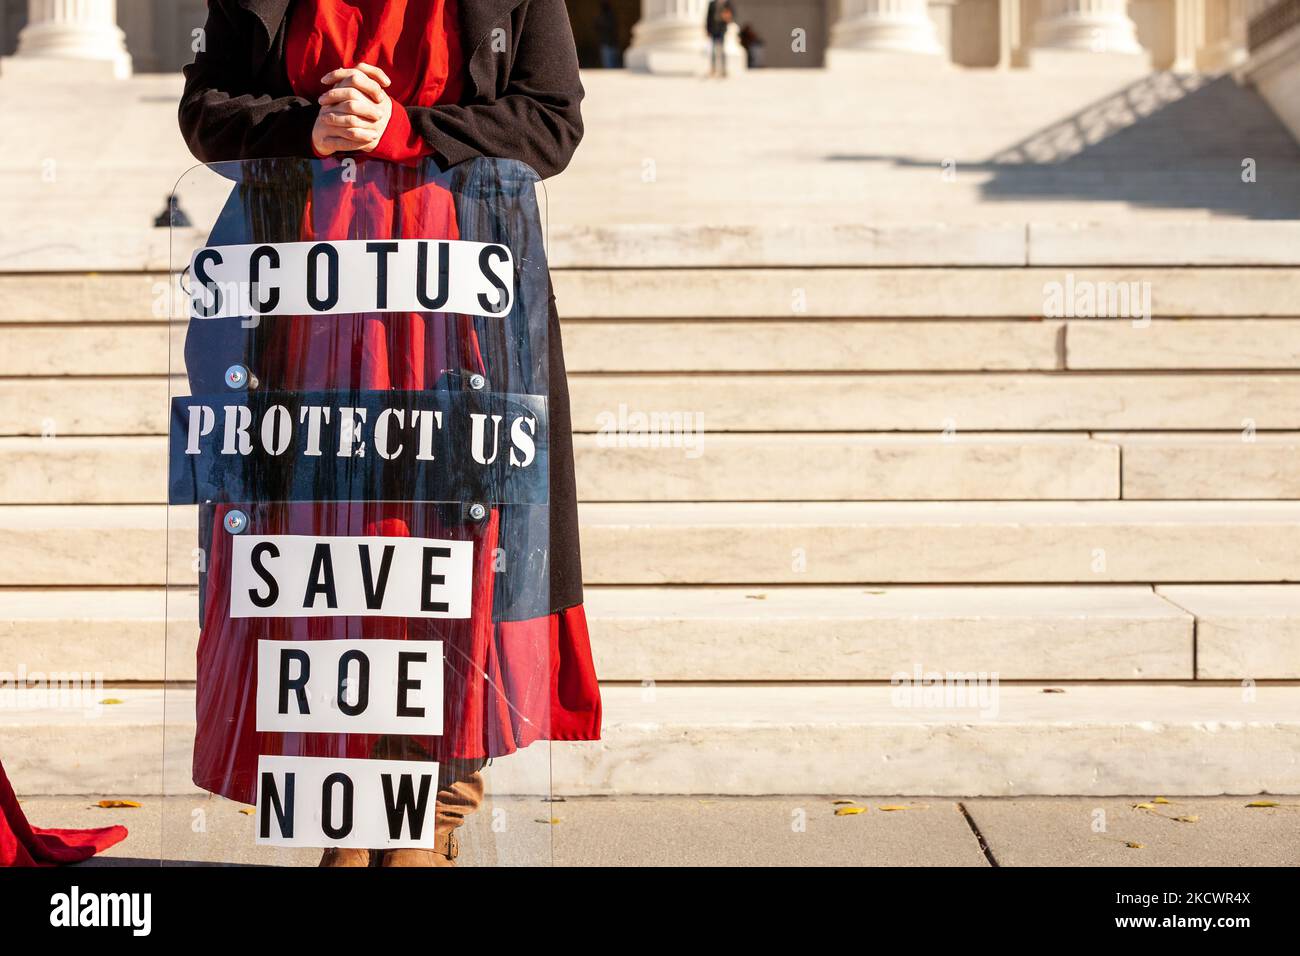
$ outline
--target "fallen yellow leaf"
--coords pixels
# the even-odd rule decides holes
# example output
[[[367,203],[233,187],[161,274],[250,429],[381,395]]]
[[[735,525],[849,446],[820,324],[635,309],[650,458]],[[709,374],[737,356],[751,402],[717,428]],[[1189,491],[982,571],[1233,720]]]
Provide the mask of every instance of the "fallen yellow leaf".
[[[916,808],[904,805],[881,805],[878,809],[884,812],[889,812],[902,811]]]
[[[857,815],[866,812],[866,808],[853,806],[842,806],[834,811],[834,815],[839,816]]]
[[[1188,815],[1184,816],[1180,816],[1169,818],[1177,822],[1192,823],[1197,822],[1200,818],[1196,815]]]
[[[1260,800],[1251,802],[1246,805],[1247,808],[1267,808],[1278,807],[1280,803],[1273,801]]]
[[[1155,804],[1169,804],[1172,802],[1161,796],[1155,797],[1151,802]]]
[[[1144,848],[1144,845],[1140,843],[1130,841],[1126,841],[1125,845],[1129,848],[1139,849]]]
[[[95,805],[101,808],[140,808],[142,804],[135,801],[115,799],[103,799]]]
[[[256,812],[255,808],[251,807],[244,807],[240,808],[238,812],[244,815],[252,815]]]
[[[557,825],[561,822],[560,818],[552,817],[550,818],[537,818],[535,822],[552,825]]]
[[[100,701],[99,700],[99,704],[104,705],[116,705],[124,703],[124,701],[120,699],[114,698],[107,698]]]
[[[849,799],[837,799],[832,801],[832,805],[855,804],[856,801]]]
[[[1144,802],[1144,803],[1133,804],[1133,809],[1142,810],[1154,811],[1156,808],[1154,803]]]

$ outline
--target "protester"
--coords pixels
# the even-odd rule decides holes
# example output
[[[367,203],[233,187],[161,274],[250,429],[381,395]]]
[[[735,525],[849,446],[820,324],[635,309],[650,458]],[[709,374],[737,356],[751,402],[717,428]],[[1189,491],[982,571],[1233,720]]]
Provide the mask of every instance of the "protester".
[[[210,0],[204,46],[186,72],[179,124],[194,155],[207,163],[285,157],[379,160],[417,167],[431,157],[443,170],[478,157],[518,160],[548,178],[566,167],[582,135],[578,63],[566,8],[562,0],[520,0],[511,4],[453,0]],[[549,601],[528,620],[493,621],[475,639],[469,677],[448,676],[478,710],[439,739],[441,751],[422,754],[414,738],[382,737],[367,758],[438,760],[437,848],[378,851],[337,848],[326,851],[321,866],[451,866],[458,850],[454,832],[483,800],[483,764],[536,740],[598,740],[602,712],[583,607],[569,403],[554,296],[549,297]],[[430,389],[443,368],[423,313],[377,315],[276,317],[258,354],[262,386],[307,392],[347,379],[355,389]],[[233,618],[221,602],[209,602],[199,645],[194,779],[202,788],[250,803],[257,783],[252,681],[256,618]],[[431,224],[450,237],[466,227],[444,189],[355,188],[342,200],[313,184],[302,238],[344,239],[371,221],[399,221],[417,236]],[[506,693],[497,677],[506,628],[536,643],[550,663],[526,702]],[[432,521],[417,505],[391,509],[367,504],[366,517],[340,534],[412,534]],[[186,345],[187,372],[194,390],[197,379],[230,364],[211,337],[219,322],[192,322]],[[307,533],[322,535],[348,518],[325,509],[303,516],[279,506],[262,509],[274,522],[301,521]],[[209,586],[229,585],[230,565],[214,552],[207,570]],[[368,618],[360,636],[381,634],[385,618]],[[310,636],[301,621],[291,637]]]

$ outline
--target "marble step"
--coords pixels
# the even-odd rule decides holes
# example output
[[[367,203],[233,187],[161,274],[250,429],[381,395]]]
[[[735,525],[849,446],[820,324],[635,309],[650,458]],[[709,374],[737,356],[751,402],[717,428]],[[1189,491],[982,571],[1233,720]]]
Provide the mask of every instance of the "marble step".
[[[1282,583],[1300,580],[1300,551],[1294,544],[1300,528],[1300,502],[1093,502],[839,502],[589,503],[579,505],[585,583],[593,585],[728,584],[1199,583]],[[170,559],[173,585],[194,582],[195,509],[169,509],[154,505],[0,506],[0,586],[163,586]]]
[[[659,417],[640,429],[672,433],[678,416],[692,415],[688,422],[703,431],[974,431],[1239,429],[1250,425],[1257,429],[1292,429],[1300,427],[1300,374],[1123,374],[1067,373],[844,374],[770,374],[662,375],[640,374],[576,375],[569,379],[575,432],[631,430],[625,423],[632,414]]]
[[[72,324],[165,323],[171,309],[169,278],[165,271],[137,271],[69,272],[33,270],[29,272],[0,272],[0,324],[34,324],[63,323]]]
[[[575,453],[579,500],[816,500],[1107,499],[1119,496],[1119,455],[1116,445],[1091,440],[1085,433],[916,435],[844,434],[725,434],[689,437],[682,447],[636,447],[637,443],[596,435],[576,435]],[[161,503],[165,500],[166,441],[162,436],[72,437],[0,437],[0,504]]]
[[[753,319],[567,320],[562,331],[568,372],[683,372],[916,371],[1179,370],[1279,370],[1300,368],[1300,319],[1162,319],[1136,324],[1128,320],[965,320]],[[19,377],[122,375],[163,375],[183,362],[184,325],[170,328],[161,323],[31,323],[3,327],[6,349],[0,355],[0,376]]]
[[[1065,334],[1066,367],[1075,370],[1103,369],[1124,370],[1165,369],[1300,369],[1300,319],[1235,319],[1158,320],[1138,325],[1126,320],[1089,320],[1068,322]]]
[[[1104,292],[1125,285],[1142,295],[1149,288],[1152,316],[1173,318],[1266,317],[1293,315],[1291,299],[1300,271],[1295,265],[1226,266],[1215,268],[1116,265],[1104,267],[1071,265],[1068,256],[1052,254],[1055,264],[1032,267],[973,265],[954,267],[838,266],[830,260],[813,265],[718,268],[696,263],[675,263],[672,267],[558,268],[553,276],[559,311],[563,319],[667,318],[768,318],[798,321],[821,318],[1043,318],[1052,284]],[[144,322],[165,320],[170,308],[168,277],[156,269],[151,272],[45,272],[35,269],[0,274],[0,324],[39,322]]]
[[[1300,265],[1300,224],[1291,221],[1141,222],[1130,218],[1122,222],[1014,222],[886,224],[733,225],[721,226],[647,224],[604,226],[551,224],[548,256],[552,269],[600,268],[928,266],[1105,265]]]
[[[590,584],[933,583],[1283,582],[1300,580],[1300,551],[1290,537],[1300,525],[1300,502],[1153,502],[1097,501],[1089,502],[726,503],[588,504],[580,506],[585,577]]]
[[[765,320],[641,321],[594,321],[566,322],[562,333],[567,372],[814,371],[856,371],[1051,370],[1063,367],[1063,323],[1052,321],[864,321],[854,320],[784,321]],[[11,325],[0,330],[8,347],[0,356],[0,376],[23,377],[122,375],[166,375],[169,369],[168,333],[165,324],[49,324]],[[170,360],[178,371],[182,366],[185,328],[173,326]]]
[[[1062,268],[891,268],[581,269],[556,271],[554,281],[559,313],[565,319],[672,318],[871,318],[1043,317],[1054,290],[1091,288],[1100,291],[1124,286],[1136,292],[1135,303],[1150,293],[1150,315],[1162,317],[1292,316],[1294,291],[1300,271],[1293,267],[1186,269],[1158,267]],[[1137,310],[1099,314],[1134,316]]]
[[[1110,499],[1118,497],[1118,456],[1114,445],[1091,440],[1083,433],[960,433],[950,436],[930,434],[853,433],[683,434],[675,442],[654,442],[655,435],[576,434],[575,455],[580,501],[1036,500],[1049,499]]]
[[[1187,795],[1293,793],[1300,789],[1300,687],[1264,685],[1247,695],[1236,684],[1122,683],[949,685],[947,698],[926,700],[918,687],[906,684],[825,684],[605,686],[601,741],[533,745],[550,750],[552,792],[563,795],[695,794],[834,794],[887,793],[922,796],[1099,795]],[[141,795],[194,792],[188,773],[194,728],[193,690],[120,688],[88,693],[86,708],[8,707],[0,710],[0,737],[6,740],[5,769],[20,795],[62,794]],[[121,702],[95,707],[99,692]]]
[[[1300,432],[1102,432],[906,434],[888,433],[684,433],[668,440],[632,434],[578,434],[574,440],[580,501],[1049,500],[1247,500],[1300,499]],[[0,437],[0,504],[76,504],[161,503],[165,495],[166,443],[162,436],[44,437]]]
[[[606,681],[808,681],[887,680],[917,669],[999,673],[1002,680],[1051,679],[1190,679],[1193,675],[1193,617],[1143,587],[765,587],[592,587],[584,592],[597,672]],[[1272,634],[1263,626],[1260,640],[1268,641]]]
[[[49,437],[0,437],[0,504],[164,504],[167,496],[167,440],[165,436],[122,436],[100,437],[56,436]]]
[[[1195,615],[1196,620],[1197,676],[1204,679],[1259,680],[1300,678],[1300,585],[1268,585],[1248,586],[1203,584],[1199,585],[1164,585],[1155,589],[1161,598]]]
[[[1082,587],[920,586],[587,587],[584,599],[598,674],[616,681],[735,680],[881,680],[923,664],[953,670],[998,671],[1003,679],[1179,679],[1191,676],[1194,640],[1196,678],[1218,680],[1300,680],[1300,584],[1204,585],[1149,587],[1119,585]],[[29,671],[96,671],[110,681],[192,680],[197,631],[194,589],[56,589],[0,590],[0,660],[25,664]]]
[[[1193,614],[1156,596],[1149,587],[707,587],[691,588],[587,587],[584,601],[598,674],[608,681],[762,680],[884,680],[920,667],[999,673],[1002,679],[1186,679],[1193,676]],[[29,672],[90,671],[109,681],[193,680],[197,629],[196,592],[192,589],[0,589],[0,660],[22,663]],[[1262,622],[1251,642],[1273,643],[1273,627]],[[1254,589],[1247,587],[1233,600],[1244,607]],[[1281,616],[1275,626],[1287,638],[1290,619]],[[1276,668],[1256,673],[1259,678],[1284,676]],[[1300,661],[1278,662],[1298,676]]]
[[[836,431],[1003,431],[1300,429],[1300,374],[1274,373],[1041,373],[880,373],[573,374],[569,379],[575,432],[654,431],[672,433],[686,426],[707,432]],[[7,410],[0,424],[2,435],[155,435],[165,433],[168,388],[166,378],[0,378],[0,405]],[[638,427],[629,416],[654,416]],[[176,380],[172,389],[184,392],[184,380]]]
[[[1120,447],[1122,496],[1127,499],[1300,499],[1300,432],[1256,432],[1242,428],[1233,432],[1096,433],[1097,440]]]
[[[168,325],[162,322],[114,324],[88,321],[75,324],[57,323],[12,325],[0,329],[5,348],[0,354],[0,376],[9,377],[167,375],[170,359]],[[176,347],[176,362],[181,363],[184,329],[177,325],[171,337]]]

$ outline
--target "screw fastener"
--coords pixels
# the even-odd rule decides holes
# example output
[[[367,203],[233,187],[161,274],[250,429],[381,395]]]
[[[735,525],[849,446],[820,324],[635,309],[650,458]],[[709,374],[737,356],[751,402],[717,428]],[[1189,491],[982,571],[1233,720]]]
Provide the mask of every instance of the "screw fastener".
[[[249,379],[249,374],[248,369],[241,365],[237,364],[227,368],[224,378],[226,385],[232,389],[242,389],[246,387]]]

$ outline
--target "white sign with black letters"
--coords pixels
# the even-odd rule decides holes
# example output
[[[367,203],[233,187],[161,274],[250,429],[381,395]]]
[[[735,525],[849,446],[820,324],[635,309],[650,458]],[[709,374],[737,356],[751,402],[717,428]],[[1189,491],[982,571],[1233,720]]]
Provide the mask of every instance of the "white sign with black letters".
[[[443,642],[367,639],[363,640],[259,641],[256,730],[266,732],[365,733],[441,736],[443,730]]]
[[[473,541],[388,536],[350,536],[254,535],[245,533],[232,538],[230,613],[231,618],[282,617],[333,617],[344,616],[464,619],[470,617],[473,556]]]
[[[514,264],[511,252],[505,245],[458,240],[391,239],[243,244],[206,247],[195,252],[190,263],[191,287],[190,318],[201,318],[391,312],[445,312],[496,317],[509,313],[514,301]]]
[[[437,762],[260,755],[258,761],[257,822],[256,844],[291,847],[396,848],[433,848],[435,844],[435,808],[438,785]]]

